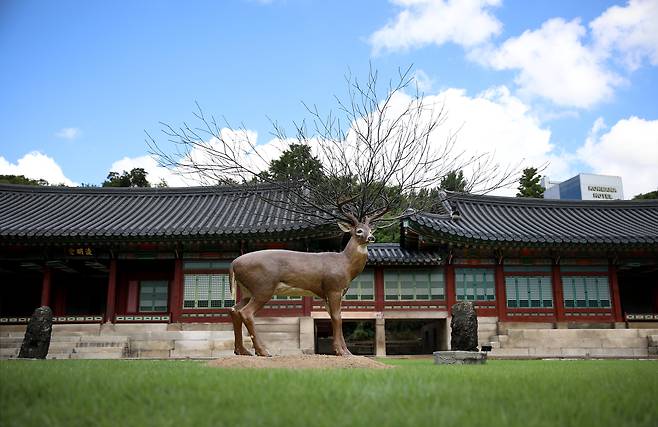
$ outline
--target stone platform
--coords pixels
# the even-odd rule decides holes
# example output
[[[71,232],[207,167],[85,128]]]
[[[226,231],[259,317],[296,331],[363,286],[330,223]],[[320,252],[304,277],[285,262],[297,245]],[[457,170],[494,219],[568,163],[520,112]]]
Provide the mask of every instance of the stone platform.
[[[438,351],[433,353],[434,357],[434,363],[438,365],[459,364],[485,364],[487,357],[486,353],[471,351]]]

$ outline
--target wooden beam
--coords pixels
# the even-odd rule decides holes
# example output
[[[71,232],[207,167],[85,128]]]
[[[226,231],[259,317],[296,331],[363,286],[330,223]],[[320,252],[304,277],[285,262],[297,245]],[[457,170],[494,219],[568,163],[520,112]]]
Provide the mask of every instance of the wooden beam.
[[[41,299],[40,306],[50,306],[51,287],[52,275],[52,270],[48,267],[44,267],[43,270],[42,286]]]
[[[564,304],[563,291],[561,276],[561,272],[560,265],[555,261],[552,266],[552,283],[554,299],[554,303],[556,318],[556,322],[562,322],[566,321]]]
[[[609,277],[611,296],[611,301],[613,310],[614,322],[624,322],[622,311],[620,295],[618,280],[617,270],[617,266],[610,262],[609,267]]]
[[[506,317],[506,297],[505,286],[504,269],[503,264],[499,262],[496,266],[495,271],[495,278],[496,300],[497,314],[499,322],[507,320]]]
[[[447,310],[450,316],[452,307],[456,302],[456,297],[455,274],[455,269],[453,264],[447,264],[445,268],[446,299],[447,305]]]
[[[174,260],[174,275],[169,294],[169,310],[171,313],[171,322],[178,322],[180,318],[182,310],[182,301],[183,283],[184,279],[183,274],[183,261],[180,257]]]
[[[380,266],[375,268],[374,273],[374,286],[375,310],[380,312],[384,310],[385,299],[384,276],[384,269]]]

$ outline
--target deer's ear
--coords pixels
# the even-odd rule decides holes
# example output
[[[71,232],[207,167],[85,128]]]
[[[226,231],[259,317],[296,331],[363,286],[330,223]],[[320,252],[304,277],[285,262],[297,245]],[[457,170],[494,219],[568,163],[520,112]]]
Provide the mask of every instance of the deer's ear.
[[[344,232],[351,232],[352,227],[351,226],[351,225],[345,222],[339,221],[338,224],[339,228]]]

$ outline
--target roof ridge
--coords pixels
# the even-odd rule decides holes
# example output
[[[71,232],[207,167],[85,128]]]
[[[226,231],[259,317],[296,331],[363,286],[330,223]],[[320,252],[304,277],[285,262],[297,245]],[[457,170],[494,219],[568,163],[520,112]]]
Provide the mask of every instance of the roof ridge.
[[[528,206],[535,206],[588,207],[636,207],[641,206],[658,207],[658,199],[618,200],[574,200],[556,199],[534,198],[512,197],[505,196],[483,195],[469,193],[447,192],[448,197],[446,198],[449,202],[456,201],[476,201],[480,203],[486,202],[494,204],[498,204]]]
[[[134,195],[163,195],[186,194],[198,194],[219,193],[226,194],[248,192],[255,192],[273,190],[284,190],[275,183],[238,184],[234,185],[208,186],[172,187],[78,187],[56,186],[35,186],[29,185],[0,183],[0,192],[29,193],[57,193],[80,194],[88,195],[91,194],[110,194],[115,195],[119,194]]]

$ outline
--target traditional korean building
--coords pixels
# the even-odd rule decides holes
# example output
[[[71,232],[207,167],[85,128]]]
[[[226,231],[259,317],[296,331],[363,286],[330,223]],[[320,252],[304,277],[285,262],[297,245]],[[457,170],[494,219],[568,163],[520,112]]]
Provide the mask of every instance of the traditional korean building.
[[[647,356],[651,351],[653,334],[658,338],[658,201],[617,201],[595,202],[526,199],[451,194],[443,202],[443,214],[415,214],[402,221],[400,244],[371,244],[367,268],[352,284],[343,301],[344,333],[353,352],[364,354],[418,354],[449,347],[449,309],[456,300],[473,300],[478,312],[481,344],[494,346],[494,355],[528,357],[553,356]],[[0,356],[13,357],[22,330],[34,308],[44,304],[53,308],[56,323],[54,339],[74,345],[55,345],[54,357],[212,357],[232,352],[232,334],[228,309],[234,304],[228,284],[228,265],[241,253],[268,248],[286,248],[304,251],[339,251],[346,241],[335,225],[311,226],[290,213],[265,203],[261,197],[287,199],[273,187],[129,188],[67,188],[0,185],[0,344]],[[259,313],[258,327],[274,353],[329,352],[331,330],[322,300],[312,298],[276,297]],[[537,345],[537,339],[554,346]]]

